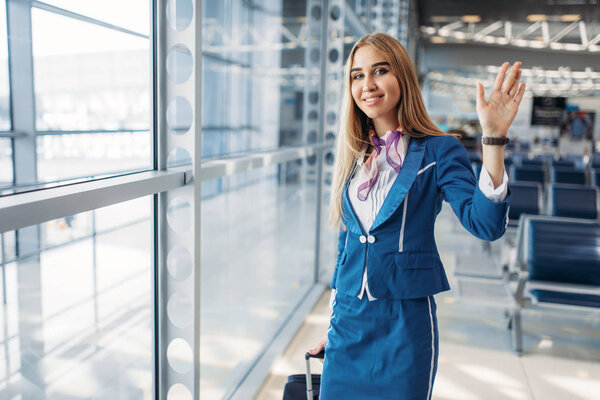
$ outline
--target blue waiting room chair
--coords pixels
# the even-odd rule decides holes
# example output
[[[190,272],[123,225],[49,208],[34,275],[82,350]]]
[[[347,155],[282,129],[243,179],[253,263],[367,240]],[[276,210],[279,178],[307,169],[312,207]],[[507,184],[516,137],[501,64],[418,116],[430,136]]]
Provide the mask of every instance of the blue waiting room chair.
[[[596,221],[545,216],[531,216],[523,215],[521,219],[517,236],[517,258],[511,272],[518,276],[515,298],[515,307],[511,311],[509,328],[512,329],[514,350],[518,353],[523,352],[521,320],[521,309],[537,307],[560,309],[570,314],[577,309],[596,312],[600,311],[600,224]]]
[[[582,185],[560,184],[552,184],[548,186],[548,210],[550,215],[554,216],[587,219],[598,219],[598,213],[599,189],[594,187]]]
[[[552,167],[569,168],[574,169],[576,168],[576,164],[575,161],[571,160],[566,160],[562,159],[564,160],[553,160],[552,163]]]
[[[516,227],[518,223],[519,219],[522,214],[536,215],[541,214],[543,201],[542,200],[542,184],[535,182],[516,181],[510,182],[509,180],[509,185],[511,194],[509,202],[509,227]]]
[[[570,184],[585,185],[586,181],[585,172],[571,167],[553,167],[550,174],[552,183],[561,183]]]
[[[600,168],[596,169],[591,169],[590,172],[591,184],[596,187],[600,187]]]
[[[544,166],[544,161],[540,159],[522,159],[520,163],[522,167],[523,166]]]
[[[513,174],[512,179],[515,181],[522,181],[535,182],[539,183],[543,185],[545,181],[545,172],[543,166],[518,166],[514,165],[512,170]]]

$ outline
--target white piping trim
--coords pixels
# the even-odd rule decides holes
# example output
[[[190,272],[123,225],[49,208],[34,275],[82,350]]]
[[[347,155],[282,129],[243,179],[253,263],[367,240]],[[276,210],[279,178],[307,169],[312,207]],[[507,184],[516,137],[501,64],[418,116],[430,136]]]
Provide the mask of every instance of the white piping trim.
[[[426,170],[437,163],[436,162],[435,160],[434,162],[432,162],[423,168],[418,171],[417,175],[421,174],[422,173]]]
[[[332,298],[330,298],[330,304],[332,312],[330,318],[330,323],[328,329],[328,334],[330,332],[332,328],[332,324],[331,321],[335,316],[335,312],[333,311],[333,307],[335,307],[336,303],[336,298],[337,290],[333,289],[332,290],[332,295],[331,293]]]
[[[432,347],[432,352],[430,372],[428,393],[426,399],[429,400],[431,399],[432,389],[433,374],[435,357],[435,337],[434,326],[431,307],[431,303],[430,296],[426,297],[428,298],[429,313],[431,325]]]
[[[404,200],[404,204],[402,222],[400,233],[399,242],[399,252],[403,252],[403,239],[405,227],[407,204],[409,193],[408,191]]]

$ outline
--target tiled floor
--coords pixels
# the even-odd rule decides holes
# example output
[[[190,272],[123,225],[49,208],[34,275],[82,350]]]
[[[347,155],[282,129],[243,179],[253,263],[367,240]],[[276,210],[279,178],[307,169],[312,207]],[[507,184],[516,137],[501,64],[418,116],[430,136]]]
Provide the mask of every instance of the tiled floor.
[[[484,274],[493,275],[497,256],[490,258],[481,257],[481,244],[453,222],[455,218],[445,209],[436,227],[436,240],[453,289],[435,296],[438,307],[438,319],[440,334],[440,348],[439,365],[433,392],[434,400],[557,400],[600,399],[600,314],[549,309],[527,309],[522,312],[524,352],[520,357],[513,352],[510,331],[506,329],[504,309],[498,306],[501,302],[501,292],[494,293],[490,286],[462,285],[453,278],[455,270],[489,269]],[[288,374],[303,373],[305,367],[303,355],[307,349],[313,347],[328,328],[330,311],[328,307],[329,291],[326,291],[283,354],[273,364],[270,373],[255,400],[281,400]],[[321,373],[322,365],[313,359],[313,373]],[[467,302],[469,292],[477,301]]]
[[[524,312],[523,319],[526,351],[519,357],[511,351],[510,333],[503,327],[503,313],[498,310],[488,309],[480,306],[455,303],[452,292],[436,296],[440,331],[440,349],[439,366],[434,388],[433,399],[442,400],[508,399],[521,400],[553,400],[600,399],[600,322],[589,315],[561,315],[554,312]],[[305,371],[303,354],[326,332],[329,320],[328,290],[309,315],[293,340],[283,354],[274,362],[269,376],[260,392],[256,395],[257,400],[281,400],[287,376]],[[312,373],[322,373],[321,364],[313,359]]]

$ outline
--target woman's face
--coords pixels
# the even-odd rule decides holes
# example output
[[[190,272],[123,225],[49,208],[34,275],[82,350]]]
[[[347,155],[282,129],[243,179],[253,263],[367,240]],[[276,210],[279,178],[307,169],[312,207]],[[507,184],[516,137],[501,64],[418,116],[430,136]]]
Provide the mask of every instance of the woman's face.
[[[399,85],[397,79],[392,72],[390,66],[375,48],[369,45],[362,46],[355,52],[351,68],[351,90],[353,99],[360,109],[369,117],[373,119],[382,118],[397,118],[397,107],[401,97]]]

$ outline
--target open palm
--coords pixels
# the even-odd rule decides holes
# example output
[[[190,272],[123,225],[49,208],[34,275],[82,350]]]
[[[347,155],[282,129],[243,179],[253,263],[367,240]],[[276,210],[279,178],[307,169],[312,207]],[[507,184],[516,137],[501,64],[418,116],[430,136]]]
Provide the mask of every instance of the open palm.
[[[515,62],[512,67],[510,73],[505,77],[509,65],[506,61],[501,67],[496,78],[495,83],[488,101],[485,101],[485,95],[483,85],[478,81],[477,86],[476,110],[482,129],[484,135],[502,137],[506,136],[508,130],[516,115],[520,103],[523,97],[525,90],[525,83],[518,84],[521,74],[521,62]]]

